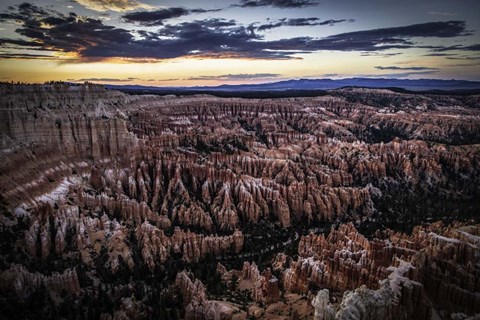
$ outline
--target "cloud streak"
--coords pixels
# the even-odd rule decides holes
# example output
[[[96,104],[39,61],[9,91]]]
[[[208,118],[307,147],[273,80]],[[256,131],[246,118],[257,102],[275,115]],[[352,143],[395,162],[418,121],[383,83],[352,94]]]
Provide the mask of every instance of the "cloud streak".
[[[470,56],[461,55],[457,56],[451,56],[447,57],[447,59],[454,60],[480,60],[480,56]]]
[[[375,66],[376,69],[381,70],[398,70],[421,71],[434,71],[438,70],[438,68],[434,68],[419,66],[406,67],[390,66]]]
[[[92,10],[101,12],[110,11],[122,12],[135,10],[138,9],[153,9],[154,7],[150,5],[134,0],[74,0],[74,1],[87,8]]]
[[[411,39],[417,37],[427,38],[431,37],[436,38],[448,38],[471,35],[466,29],[464,21],[449,21],[447,22],[432,22],[399,27],[383,28],[345,33],[331,36],[315,41],[309,43],[309,45],[318,49],[353,51],[351,50],[370,51],[380,51],[395,48],[408,48],[415,47],[415,43]]]
[[[196,80],[200,81],[207,80],[225,80],[229,81],[242,80],[253,80],[258,79],[275,78],[280,76],[280,74],[268,73],[256,73],[254,74],[230,74],[214,76],[204,76],[192,77],[185,79],[188,80]]]
[[[241,0],[239,4],[233,5],[234,6],[246,8],[269,6],[281,8],[301,8],[311,6],[315,6],[319,4],[317,1],[305,0]]]
[[[445,46],[434,48],[433,50],[437,52],[450,51],[458,50],[463,51],[480,51],[480,44],[475,44],[466,46],[458,45],[449,46],[445,47]]]
[[[378,74],[364,75],[360,75],[358,76],[365,77],[386,78],[404,78],[412,76],[426,75],[430,75],[438,72],[438,70],[433,70],[429,71],[418,71],[406,72],[396,73]]]
[[[93,82],[127,82],[137,80],[139,80],[139,78],[130,77],[128,78],[123,79],[119,78],[90,78],[72,79],[68,79],[69,81],[80,82],[86,82],[84,81]]]
[[[259,31],[263,31],[281,27],[288,26],[288,27],[295,26],[322,26],[326,25],[330,26],[347,21],[350,22],[354,22],[354,19],[346,19],[334,20],[332,19],[323,21],[315,17],[309,18],[292,18],[290,19],[284,18],[274,22],[266,24],[263,24],[255,28]]]
[[[451,16],[456,16],[456,14],[449,12],[443,12],[435,11],[431,11],[427,13],[431,15],[444,16],[446,17]]]
[[[56,56],[46,55],[40,54],[36,54],[16,53],[0,53],[0,59],[18,59],[35,60],[33,59],[42,60],[67,60]]]

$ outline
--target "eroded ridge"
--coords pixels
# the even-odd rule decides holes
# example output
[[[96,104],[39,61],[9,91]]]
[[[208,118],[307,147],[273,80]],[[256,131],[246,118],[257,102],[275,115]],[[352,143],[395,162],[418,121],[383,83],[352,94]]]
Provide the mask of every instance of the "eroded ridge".
[[[113,319],[134,318],[240,319],[252,316],[257,318],[378,319],[429,319],[472,316],[480,312],[478,230],[480,159],[480,117],[477,97],[403,94],[374,89],[338,89],[320,97],[269,99],[219,98],[205,95],[187,96],[128,95],[91,84],[77,86],[51,84],[47,85],[2,85],[0,89],[0,175],[2,251],[0,281],[3,316],[26,318],[38,311],[44,317],[72,318],[71,314],[91,318]]]

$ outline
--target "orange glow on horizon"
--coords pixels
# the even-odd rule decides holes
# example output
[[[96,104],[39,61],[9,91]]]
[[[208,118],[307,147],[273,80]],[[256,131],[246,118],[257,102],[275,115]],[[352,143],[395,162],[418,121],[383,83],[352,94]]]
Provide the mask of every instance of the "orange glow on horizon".
[[[52,80],[61,81],[81,82],[91,79],[97,79],[94,82],[109,84],[134,84],[152,86],[194,86],[199,85],[214,86],[224,84],[237,84],[260,83],[279,81],[287,79],[310,78],[321,78],[327,76],[336,78],[361,76],[368,75],[390,75],[392,71],[375,69],[379,64],[378,58],[370,56],[361,56],[357,53],[351,52],[329,52],[315,53],[303,55],[301,59],[281,60],[242,59],[232,58],[210,58],[195,56],[158,60],[147,59],[113,58],[86,61],[79,58],[77,54],[69,52],[63,53],[56,52],[51,59],[0,59],[0,68],[2,72],[1,81],[13,81],[41,83]],[[456,77],[452,71],[458,72],[458,67],[450,66],[445,57],[420,57],[406,54],[402,61],[397,57],[389,57],[383,58],[382,65],[397,65],[410,66],[421,65],[433,68],[442,67],[438,73],[429,74],[428,78],[442,78],[447,79]],[[463,74],[467,78],[474,79],[479,73],[479,67],[471,67],[465,66]],[[237,79],[230,79],[224,75],[249,75],[272,74],[277,75],[268,77]],[[103,82],[99,79],[110,79]]]

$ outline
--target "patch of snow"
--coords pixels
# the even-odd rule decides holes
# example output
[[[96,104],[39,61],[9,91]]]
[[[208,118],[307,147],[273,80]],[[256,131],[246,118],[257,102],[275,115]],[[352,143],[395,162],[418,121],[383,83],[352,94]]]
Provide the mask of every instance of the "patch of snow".
[[[467,232],[462,230],[458,230],[458,232],[470,240],[475,244],[480,244],[480,237],[469,233]]]
[[[17,218],[25,217],[29,217],[30,215],[30,213],[24,209],[25,208],[18,206],[20,207],[15,208],[14,213]]]
[[[442,236],[439,235],[433,232],[430,232],[429,235],[430,236],[436,239],[438,239],[445,242],[456,243],[460,243],[460,240],[454,238],[450,238]]]
[[[70,186],[79,183],[78,178],[72,177],[74,178],[64,178],[60,184],[52,191],[46,194],[39,196],[35,198],[35,201],[39,202],[43,202],[52,204],[56,201],[63,199],[67,195]]]

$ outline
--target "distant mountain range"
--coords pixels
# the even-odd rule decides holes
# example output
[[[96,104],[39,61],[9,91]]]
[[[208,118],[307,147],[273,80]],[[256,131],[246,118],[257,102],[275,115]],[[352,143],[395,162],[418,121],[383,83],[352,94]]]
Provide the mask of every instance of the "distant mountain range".
[[[121,90],[147,91],[150,92],[160,91],[164,92],[169,91],[195,91],[206,92],[210,91],[221,92],[245,92],[272,91],[313,90],[322,90],[335,89],[347,87],[386,88],[399,88],[412,91],[432,91],[436,90],[447,91],[461,91],[480,90],[480,81],[452,80],[424,79],[413,80],[409,79],[367,78],[359,78],[331,79],[328,78],[324,79],[308,79],[288,80],[276,82],[257,84],[225,85],[215,86],[172,87],[164,87],[133,85],[106,85],[107,88]]]

